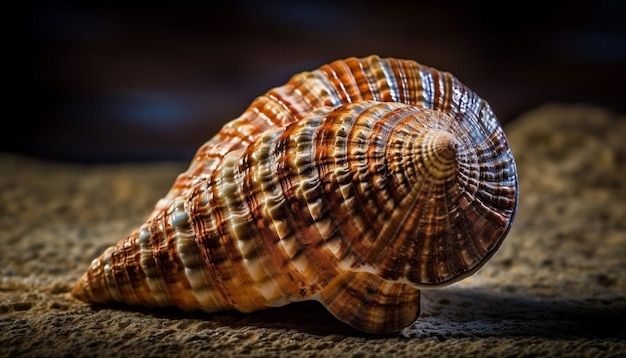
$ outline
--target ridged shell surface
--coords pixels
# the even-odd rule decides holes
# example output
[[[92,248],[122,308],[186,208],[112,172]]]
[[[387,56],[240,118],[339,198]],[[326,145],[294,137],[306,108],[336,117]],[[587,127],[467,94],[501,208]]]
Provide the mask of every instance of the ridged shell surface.
[[[454,77],[413,61],[371,56],[336,61],[311,72],[296,74],[286,85],[275,88],[255,100],[242,116],[225,125],[222,130],[199,149],[188,170],[180,175],[165,198],[159,201],[146,223],[96,259],[75,286],[72,294],[82,300],[95,303],[124,302],[131,305],[175,306],[188,310],[248,312],[304,300],[318,300],[337,318],[361,331],[376,333],[396,332],[412,323],[419,316],[419,289],[449,284],[474,273],[493,255],[510,229],[517,205],[518,187],[515,164],[504,133],[489,105]]]

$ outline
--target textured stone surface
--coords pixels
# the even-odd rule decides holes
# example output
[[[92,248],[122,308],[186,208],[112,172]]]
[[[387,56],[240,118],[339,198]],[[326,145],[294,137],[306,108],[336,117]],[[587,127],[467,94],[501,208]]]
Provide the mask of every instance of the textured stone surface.
[[[307,302],[245,315],[233,313],[214,314],[182,313],[176,310],[150,310],[121,307],[91,307],[73,299],[68,291],[93,258],[140,225],[186,163],[97,166],[80,166],[47,162],[0,153],[0,356],[195,356],[199,355],[268,356],[438,356],[535,356],[560,355],[605,357],[626,355],[626,218],[626,117],[601,108],[579,105],[552,105],[532,110],[506,127],[518,165],[521,191],[519,212],[510,234],[494,257],[477,274],[447,288],[423,292],[421,318],[401,334],[389,336],[366,336],[338,322],[317,303]]]

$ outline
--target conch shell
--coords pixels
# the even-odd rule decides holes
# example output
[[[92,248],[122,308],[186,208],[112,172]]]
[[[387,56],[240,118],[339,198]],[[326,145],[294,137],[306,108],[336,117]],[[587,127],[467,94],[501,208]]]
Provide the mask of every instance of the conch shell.
[[[186,311],[201,310],[211,312],[232,310],[248,312],[305,300],[319,300],[335,317],[359,330],[374,333],[399,332],[419,316],[419,289],[446,285],[473,274],[494,254],[509,230],[518,202],[518,184],[515,163],[504,133],[489,105],[450,74],[410,61],[372,56],[335,61],[314,71],[297,74],[286,84],[258,97],[240,117],[225,125],[219,133],[199,149],[188,170],[180,175],[166,197],[160,201],[145,224],[97,258],[73,288],[72,294],[83,301],[103,304],[115,302],[147,306],[176,306]]]

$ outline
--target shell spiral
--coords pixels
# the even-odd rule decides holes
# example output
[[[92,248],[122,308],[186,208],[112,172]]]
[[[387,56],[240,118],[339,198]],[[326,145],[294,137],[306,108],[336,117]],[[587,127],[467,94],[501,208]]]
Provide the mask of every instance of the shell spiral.
[[[241,116],[225,125],[220,132],[199,149],[188,170],[180,175],[165,198],[159,201],[146,223],[95,259],[74,287],[73,296],[91,303],[124,302],[131,305],[174,306],[187,310],[248,312],[304,300],[318,300],[338,319],[362,331],[376,333],[396,332],[412,323],[419,316],[419,289],[449,284],[474,273],[493,255],[510,229],[518,203],[518,184],[515,163],[504,132],[489,105],[452,75],[408,60],[373,57],[338,60],[314,71],[297,74],[286,83],[257,98]]]

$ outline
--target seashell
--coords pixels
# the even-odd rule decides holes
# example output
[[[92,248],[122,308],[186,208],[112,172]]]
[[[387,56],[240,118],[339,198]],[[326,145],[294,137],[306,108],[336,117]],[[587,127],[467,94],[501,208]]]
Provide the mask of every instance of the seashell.
[[[509,231],[518,203],[518,184],[515,163],[504,132],[489,105],[453,76],[412,61],[372,56],[335,61],[314,71],[297,74],[286,83],[257,98],[240,117],[225,125],[221,131],[199,149],[188,170],[180,175],[165,198],[161,199],[145,224],[94,260],[72,290],[73,295],[83,301],[103,304],[115,302],[147,306],[176,306],[184,310],[248,312],[305,300],[319,300],[335,317],[359,330],[374,333],[399,332],[419,316],[419,289],[447,285],[475,273],[493,254]]]

